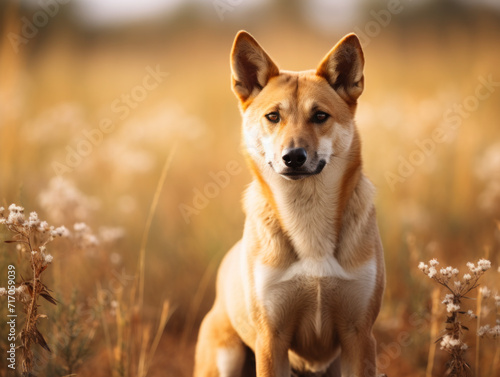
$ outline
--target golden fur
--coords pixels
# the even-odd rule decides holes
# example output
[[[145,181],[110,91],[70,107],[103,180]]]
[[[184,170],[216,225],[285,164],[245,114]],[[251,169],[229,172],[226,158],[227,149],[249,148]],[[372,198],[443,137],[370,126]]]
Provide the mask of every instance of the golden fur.
[[[246,375],[252,352],[254,356],[257,377],[290,377],[292,370],[297,375],[314,372],[329,376],[374,376],[376,348],[371,329],[379,311],[384,285],[384,261],[373,202],[374,188],[362,172],[361,148],[359,135],[354,123],[357,99],[363,90],[363,54],[357,37],[352,34],[345,37],[325,56],[316,70],[297,72],[281,71],[267,54],[247,32],[237,34],[231,55],[233,91],[239,99],[243,118],[243,142],[249,167],[254,179],[245,193],[244,206],[246,217],[243,237],[227,254],[220,267],[217,280],[217,296],[213,307],[202,322],[196,353],[195,377],[237,377]],[[288,149],[301,148],[308,157],[303,165],[290,167],[283,156]],[[279,116],[268,118],[271,113]]]

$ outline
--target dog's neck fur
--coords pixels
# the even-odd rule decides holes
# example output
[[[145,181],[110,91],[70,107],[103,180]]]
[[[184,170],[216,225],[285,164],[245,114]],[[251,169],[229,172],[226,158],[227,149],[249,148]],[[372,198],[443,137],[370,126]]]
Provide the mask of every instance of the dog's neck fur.
[[[334,252],[339,232],[339,220],[336,210],[340,204],[340,200],[343,168],[344,162],[340,160],[324,168],[335,170],[330,174],[318,175],[298,181],[288,181],[277,175],[270,167],[266,168],[264,175],[274,194],[277,208],[284,233],[288,236],[299,259],[307,258],[320,259]]]
[[[250,167],[256,179],[247,192],[246,205],[253,206],[253,195],[264,197],[264,202],[268,203],[268,218],[275,219],[274,224],[278,224],[282,234],[291,244],[296,259],[310,259],[319,260],[332,255],[347,267],[359,264],[350,259],[351,249],[357,246],[354,241],[371,213],[359,213],[364,208],[372,209],[371,202],[373,198],[373,187],[361,172],[361,162],[359,148],[355,148],[354,152],[348,157],[333,157],[321,174],[297,181],[289,181],[276,174],[273,169],[262,161],[250,161]],[[348,237],[350,242],[344,242]]]

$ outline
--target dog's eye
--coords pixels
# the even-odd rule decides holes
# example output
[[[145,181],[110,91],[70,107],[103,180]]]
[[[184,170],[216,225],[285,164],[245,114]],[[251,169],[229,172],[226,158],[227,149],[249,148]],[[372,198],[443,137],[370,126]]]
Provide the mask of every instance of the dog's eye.
[[[265,115],[265,116],[270,122],[274,123],[278,123],[280,120],[280,116],[278,112],[272,112]]]
[[[311,120],[314,123],[319,124],[323,123],[329,118],[329,114],[326,113],[321,111],[317,111],[313,116]]]

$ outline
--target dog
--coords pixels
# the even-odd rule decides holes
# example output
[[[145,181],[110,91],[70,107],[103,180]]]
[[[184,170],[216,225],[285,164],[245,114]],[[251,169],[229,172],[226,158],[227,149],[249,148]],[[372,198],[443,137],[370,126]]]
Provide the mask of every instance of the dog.
[[[243,120],[243,146],[253,179],[244,196],[245,224],[242,238],[225,256],[218,271],[215,303],[201,324],[195,355],[195,377],[238,377],[252,374],[262,377],[318,376],[371,377],[376,375],[376,342],[371,331],[380,309],[385,283],[384,260],[373,201],[374,187],[362,172],[360,137],[354,122],[357,101],[364,88],[364,55],[356,34],[348,34],[333,47],[314,70],[296,72],[281,70],[250,34],[241,30],[236,36],[231,53],[232,89],[238,99]]]

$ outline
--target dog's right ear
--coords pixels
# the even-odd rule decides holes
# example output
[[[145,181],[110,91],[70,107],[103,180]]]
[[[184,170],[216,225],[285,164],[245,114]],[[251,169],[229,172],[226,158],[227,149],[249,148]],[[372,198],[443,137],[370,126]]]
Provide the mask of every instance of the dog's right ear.
[[[279,74],[279,69],[264,50],[250,34],[244,31],[240,31],[236,36],[231,53],[232,87],[233,91],[243,104],[260,92],[267,83],[269,79]]]

